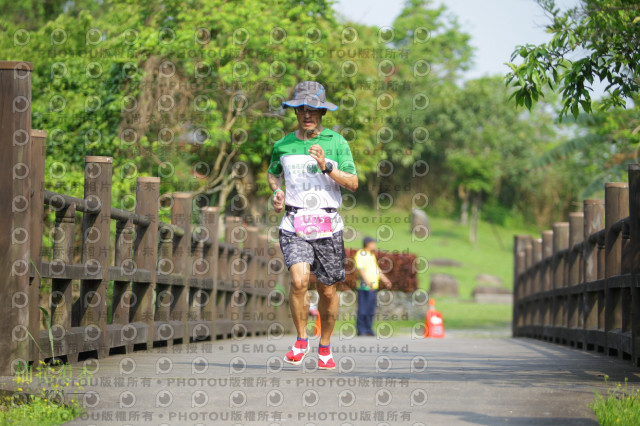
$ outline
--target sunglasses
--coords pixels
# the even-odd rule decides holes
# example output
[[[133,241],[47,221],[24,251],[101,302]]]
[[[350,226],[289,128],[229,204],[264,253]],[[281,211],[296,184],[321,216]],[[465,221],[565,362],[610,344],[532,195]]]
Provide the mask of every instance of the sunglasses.
[[[305,105],[306,106],[301,106],[293,108],[296,114],[302,114],[306,111],[312,114],[318,114],[323,110],[317,108],[309,107]]]

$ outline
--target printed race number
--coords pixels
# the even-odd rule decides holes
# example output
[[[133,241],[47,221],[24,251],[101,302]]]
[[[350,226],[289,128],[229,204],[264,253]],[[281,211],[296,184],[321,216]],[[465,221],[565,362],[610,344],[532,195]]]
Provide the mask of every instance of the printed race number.
[[[332,236],[332,226],[331,217],[325,212],[321,210],[322,213],[311,213],[307,211],[299,211],[294,216],[294,230],[298,236],[307,240],[312,240],[322,238],[327,238]]]

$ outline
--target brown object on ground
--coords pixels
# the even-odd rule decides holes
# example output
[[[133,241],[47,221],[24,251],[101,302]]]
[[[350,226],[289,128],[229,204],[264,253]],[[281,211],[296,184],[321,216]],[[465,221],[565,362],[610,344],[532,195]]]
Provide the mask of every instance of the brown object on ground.
[[[458,282],[456,278],[448,274],[436,273],[430,275],[430,288],[429,292],[430,296],[459,296],[458,287]]]
[[[456,260],[444,258],[432,258],[434,259],[429,259],[429,265],[432,266],[444,266],[461,267],[462,263]]]
[[[476,281],[480,284],[488,284],[497,286],[501,286],[503,284],[503,280],[499,277],[491,274],[478,274],[475,278]]]

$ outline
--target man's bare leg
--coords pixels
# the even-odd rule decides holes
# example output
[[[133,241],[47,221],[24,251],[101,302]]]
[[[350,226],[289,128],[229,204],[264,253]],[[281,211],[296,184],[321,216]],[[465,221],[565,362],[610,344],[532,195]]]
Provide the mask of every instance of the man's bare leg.
[[[294,324],[297,331],[297,336],[301,338],[307,338],[307,323],[309,312],[309,300],[308,287],[310,271],[310,264],[305,262],[300,262],[291,266],[289,270],[291,275],[290,294],[290,307]]]
[[[329,345],[331,336],[337,317],[339,305],[339,297],[337,293],[335,284],[333,285],[326,285],[318,282],[317,286],[319,296],[318,309],[321,320],[321,336],[319,344],[324,345]]]

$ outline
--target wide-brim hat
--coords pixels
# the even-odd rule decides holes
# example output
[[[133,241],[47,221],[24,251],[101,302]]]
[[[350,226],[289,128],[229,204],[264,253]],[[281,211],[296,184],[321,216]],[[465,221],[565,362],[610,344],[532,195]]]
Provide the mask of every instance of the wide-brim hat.
[[[294,99],[285,101],[282,104],[283,108],[292,107],[294,108],[299,106],[306,105],[310,107],[321,109],[326,109],[332,111],[338,110],[338,106],[330,102],[326,101],[326,92],[324,88],[320,83],[313,81],[303,81],[296,85],[294,93]]]

